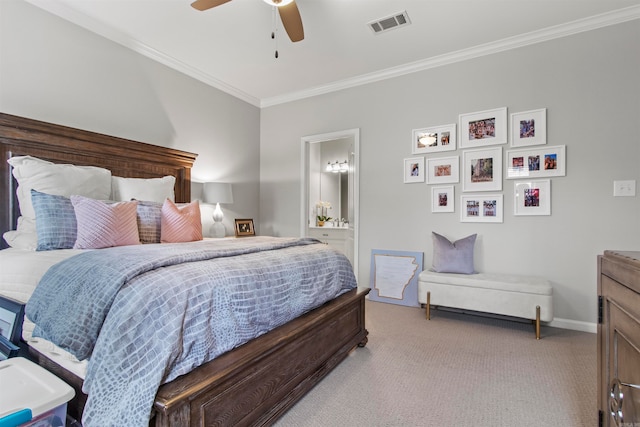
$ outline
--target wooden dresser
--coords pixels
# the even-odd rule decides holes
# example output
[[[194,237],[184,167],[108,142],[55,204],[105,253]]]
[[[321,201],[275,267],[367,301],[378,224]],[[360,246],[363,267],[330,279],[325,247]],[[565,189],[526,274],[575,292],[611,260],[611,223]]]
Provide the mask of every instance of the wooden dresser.
[[[640,426],[640,252],[630,252],[608,250],[598,257],[598,407],[601,426]]]

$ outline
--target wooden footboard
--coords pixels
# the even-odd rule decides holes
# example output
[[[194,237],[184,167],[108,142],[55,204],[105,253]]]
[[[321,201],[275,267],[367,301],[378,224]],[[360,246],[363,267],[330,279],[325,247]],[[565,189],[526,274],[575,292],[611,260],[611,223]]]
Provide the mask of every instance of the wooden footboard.
[[[366,345],[368,332],[364,324],[364,299],[368,291],[358,292],[354,290],[232,351],[161,387],[156,397],[154,426],[242,426],[271,424],[344,359],[353,348]]]
[[[155,427],[218,426],[249,426],[270,425],[320,381],[356,347],[366,345],[368,332],[365,327],[365,298],[369,289],[362,291],[353,290],[294,320],[254,340],[207,363],[161,387],[157,393],[150,425]],[[66,381],[76,389],[76,396],[68,405],[70,415],[80,420],[86,397],[81,391],[82,380],[54,363],[47,358],[32,350],[32,356],[38,363]]]

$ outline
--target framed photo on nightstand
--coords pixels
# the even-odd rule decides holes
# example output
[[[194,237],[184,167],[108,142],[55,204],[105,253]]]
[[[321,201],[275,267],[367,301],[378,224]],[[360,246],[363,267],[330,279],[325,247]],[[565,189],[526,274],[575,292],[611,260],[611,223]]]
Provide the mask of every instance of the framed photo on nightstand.
[[[255,233],[253,219],[235,219],[235,237],[255,236]]]

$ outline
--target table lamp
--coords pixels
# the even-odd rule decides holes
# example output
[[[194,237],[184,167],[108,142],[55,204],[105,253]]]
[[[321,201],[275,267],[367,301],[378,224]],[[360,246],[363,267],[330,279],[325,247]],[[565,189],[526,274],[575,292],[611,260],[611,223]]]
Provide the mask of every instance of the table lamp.
[[[206,203],[215,204],[216,206],[213,215],[214,222],[210,229],[210,236],[219,238],[226,236],[226,230],[222,222],[224,216],[219,203],[233,203],[232,185],[230,183],[208,182],[203,185],[203,201]]]

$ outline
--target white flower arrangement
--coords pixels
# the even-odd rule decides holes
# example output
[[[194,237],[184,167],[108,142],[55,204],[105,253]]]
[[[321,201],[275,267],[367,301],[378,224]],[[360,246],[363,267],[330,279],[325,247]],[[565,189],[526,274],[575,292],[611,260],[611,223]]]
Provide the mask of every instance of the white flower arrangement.
[[[319,200],[316,205],[317,211],[317,219],[319,222],[330,221],[332,218],[327,215],[327,211],[332,208],[330,203],[331,202]]]

